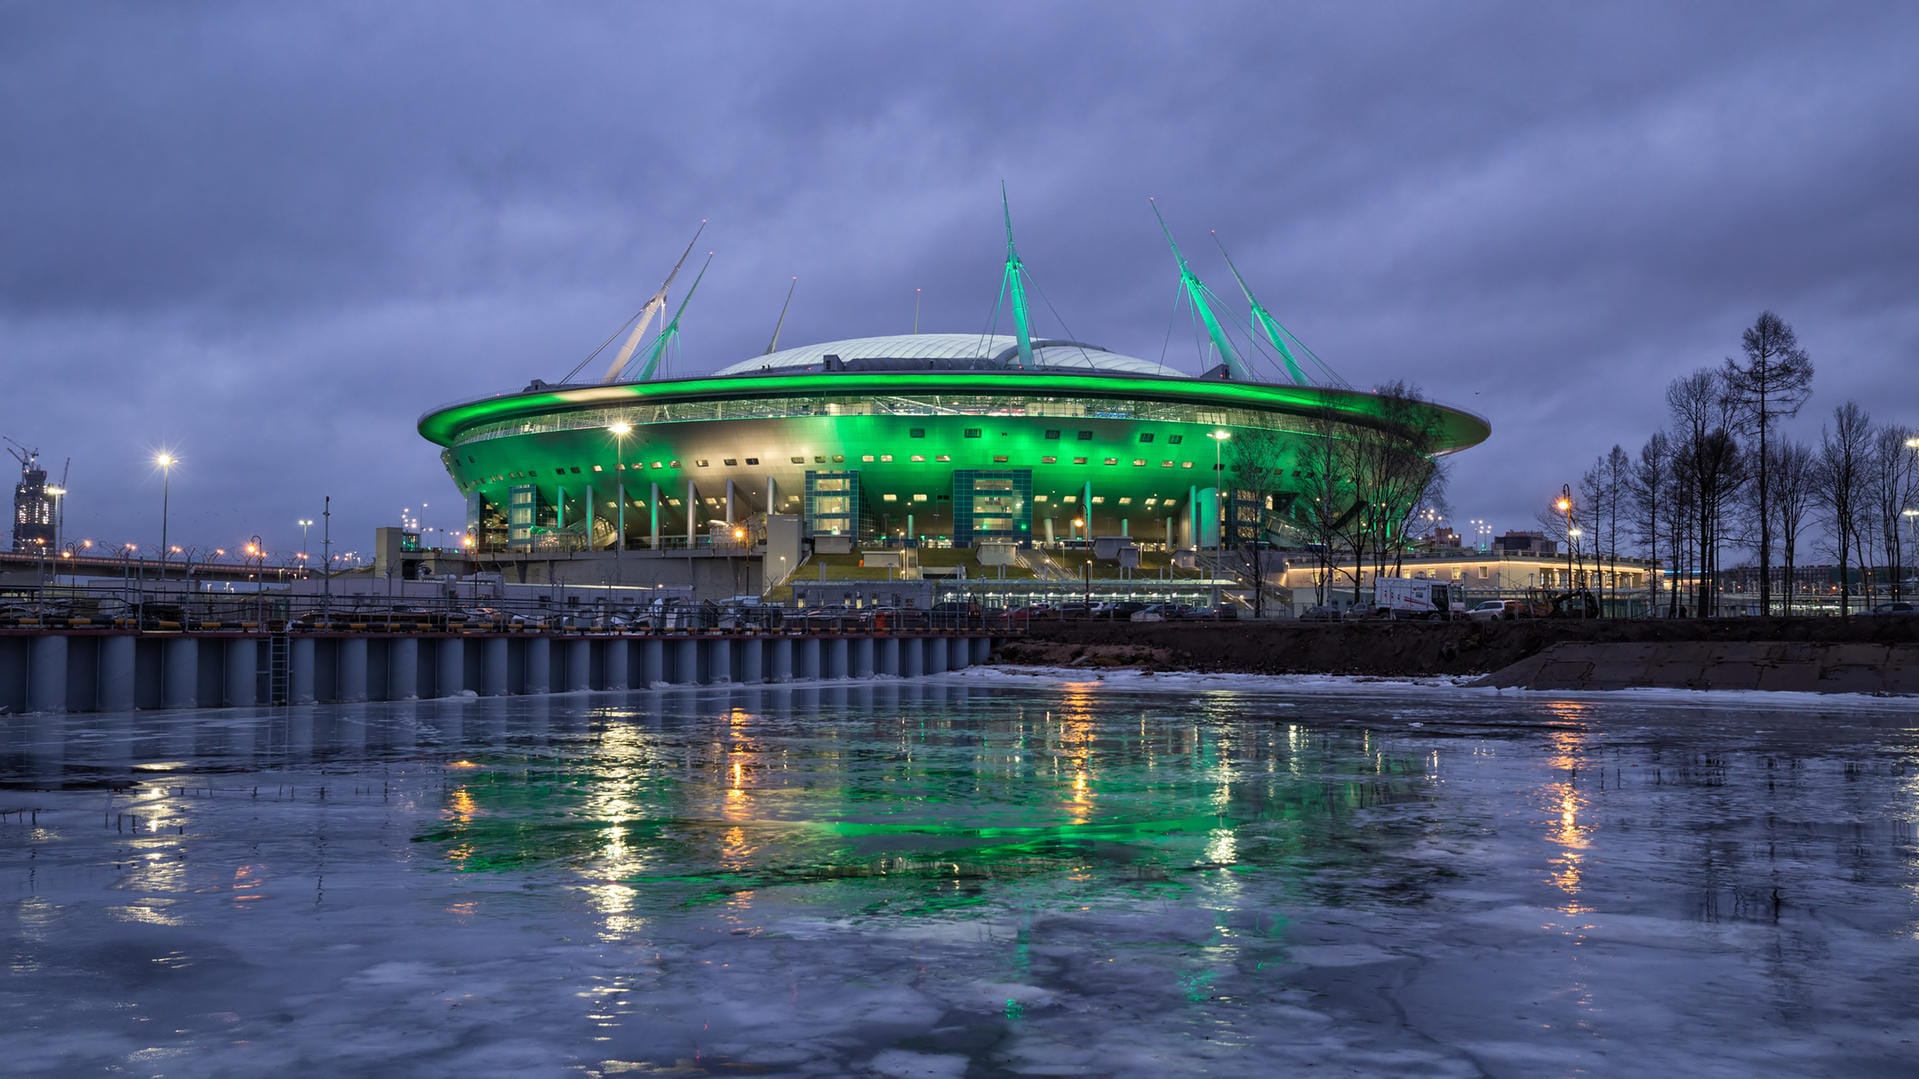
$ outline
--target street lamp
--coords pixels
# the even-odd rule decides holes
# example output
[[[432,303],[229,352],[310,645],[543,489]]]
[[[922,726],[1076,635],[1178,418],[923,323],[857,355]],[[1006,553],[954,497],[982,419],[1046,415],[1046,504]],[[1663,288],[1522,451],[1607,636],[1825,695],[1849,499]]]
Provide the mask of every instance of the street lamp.
[[[618,493],[619,505],[616,522],[618,533],[616,540],[616,563],[621,557],[623,552],[626,532],[624,518],[626,507],[626,496],[624,480],[623,453],[624,440],[633,430],[632,425],[624,421],[616,421],[606,429],[616,440],[616,489]]]
[[[167,534],[170,488],[170,469],[179,460],[169,452],[163,450],[154,457],[155,464],[163,471],[163,502],[159,576],[164,578],[168,549]]]
[[[49,485],[44,488],[44,493],[54,499],[53,516],[55,545],[60,547],[62,539],[63,513],[63,497],[67,492],[64,487],[57,485]]]
[[[1573,556],[1571,539],[1573,526],[1572,521],[1573,502],[1571,498],[1569,485],[1562,485],[1562,494],[1555,503],[1555,508],[1565,515],[1568,534],[1567,557],[1567,588],[1569,592],[1572,586]]]
[[[1208,433],[1215,446],[1215,479],[1216,540],[1215,547],[1216,551],[1224,547],[1223,500],[1223,470],[1221,458],[1221,450],[1223,443],[1232,437],[1231,432],[1224,430],[1215,430]]]
[[[302,538],[302,544],[301,553],[302,561],[305,561],[309,547],[309,533],[310,527],[315,523],[310,519],[302,518],[296,522],[303,529]]]

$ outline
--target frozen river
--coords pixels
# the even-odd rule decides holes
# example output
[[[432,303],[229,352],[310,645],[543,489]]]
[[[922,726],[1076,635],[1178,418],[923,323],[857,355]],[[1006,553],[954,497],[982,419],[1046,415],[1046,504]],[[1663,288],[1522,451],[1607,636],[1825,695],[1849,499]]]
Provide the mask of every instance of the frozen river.
[[[1306,1068],[1430,1075],[1608,1073],[1910,1075],[1919,1064],[1919,721],[1911,702],[1765,697],[1498,695],[1443,686],[1015,674],[984,670],[907,684],[577,695],[258,711],[0,717],[1,1072],[201,1075],[338,1074],[1272,1075]]]

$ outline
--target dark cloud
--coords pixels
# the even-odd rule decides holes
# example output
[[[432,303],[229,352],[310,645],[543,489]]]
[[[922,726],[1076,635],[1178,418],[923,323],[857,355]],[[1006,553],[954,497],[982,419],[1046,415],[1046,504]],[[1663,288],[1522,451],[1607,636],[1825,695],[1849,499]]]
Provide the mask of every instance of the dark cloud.
[[[907,330],[918,286],[927,329],[984,330],[999,280],[998,182],[1008,181],[1025,258],[1044,291],[1043,328],[1190,367],[1198,361],[1174,302],[1173,267],[1143,199],[1155,195],[1202,275],[1231,291],[1206,231],[1217,228],[1270,307],[1354,384],[1404,379],[1493,420],[1494,440],[1456,459],[1455,513],[1516,527],[1614,441],[1634,446],[1657,425],[1664,382],[1736,349],[1739,331],[1764,306],[1792,319],[1821,368],[1805,425],[1849,397],[1886,419],[1919,420],[1909,369],[1918,344],[1919,82],[1908,54],[1919,20],[1908,6],[1635,5],[1584,11],[1523,5],[1381,5],[1349,11],[1264,4],[640,7],[419,4],[318,7],[10,5],[0,17],[0,324],[8,383],[0,430],[74,464],[70,532],[156,541],[159,485],[146,462],[154,446],[178,446],[173,532],[208,547],[259,533],[284,550],[327,492],[351,544],[423,500],[443,528],[459,523],[454,492],[412,422],[430,406],[561,376],[641,302],[702,217],[717,259],[685,326],[679,369],[710,370],[763,349],[790,276],[801,278],[784,343]]]

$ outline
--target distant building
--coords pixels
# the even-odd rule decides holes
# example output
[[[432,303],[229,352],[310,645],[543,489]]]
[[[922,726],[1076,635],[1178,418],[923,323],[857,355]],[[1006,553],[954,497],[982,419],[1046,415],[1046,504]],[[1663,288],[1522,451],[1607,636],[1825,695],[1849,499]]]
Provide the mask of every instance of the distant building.
[[[1558,553],[1558,542],[1548,538],[1543,532],[1533,531],[1522,532],[1509,531],[1493,540],[1493,551],[1507,554],[1552,557]]]
[[[46,471],[37,465],[37,454],[15,454],[22,464],[21,478],[15,489],[12,552],[21,553],[52,552],[55,544],[54,511],[54,497],[48,490]]]

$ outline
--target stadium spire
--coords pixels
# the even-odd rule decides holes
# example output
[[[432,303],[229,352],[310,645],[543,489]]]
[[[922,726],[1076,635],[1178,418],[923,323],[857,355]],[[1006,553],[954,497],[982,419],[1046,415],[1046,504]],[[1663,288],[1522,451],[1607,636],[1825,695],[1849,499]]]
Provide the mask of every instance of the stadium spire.
[[[1007,250],[1001,295],[1010,295],[1018,342],[1019,367],[1029,369],[1033,366],[1033,360],[1028,311],[1022,280],[1023,266],[1016,250],[1010,216],[1010,206],[1004,181],[1002,181],[1002,202],[1007,244]]]
[[[681,317],[697,290],[698,286],[711,262],[713,255],[710,251],[705,262],[672,318],[664,327],[649,352],[646,362],[635,381],[642,382],[651,380],[659,367],[659,363],[666,347],[678,335]]]
[[[1232,379],[1239,381],[1252,381],[1243,362],[1211,309],[1207,299],[1209,291],[1193,272],[1177,246],[1157,206],[1156,200],[1149,197],[1149,201],[1176,260],[1184,287],[1195,312],[1204,324]]]
[[[1251,309],[1251,316],[1255,328],[1262,330],[1279,353],[1290,376],[1297,385],[1310,386],[1310,381],[1300,368],[1290,348],[1285,341],[1285,332],[1270,313],[1255,297],[1214,230],[1213,237]]]
[[[610,383],[618,381],[652,321],[663,310],[670,286],[697,242],[707,221],[702,219],[696,233],[655,294],[647,300],[640,313],[637,324],[604,376],[601,382]]]
[[[793,277],[770,341],[765,354],[769,355],[777,350],[778,342],[786,315],[795,289],[797,285],[797,275]]]

